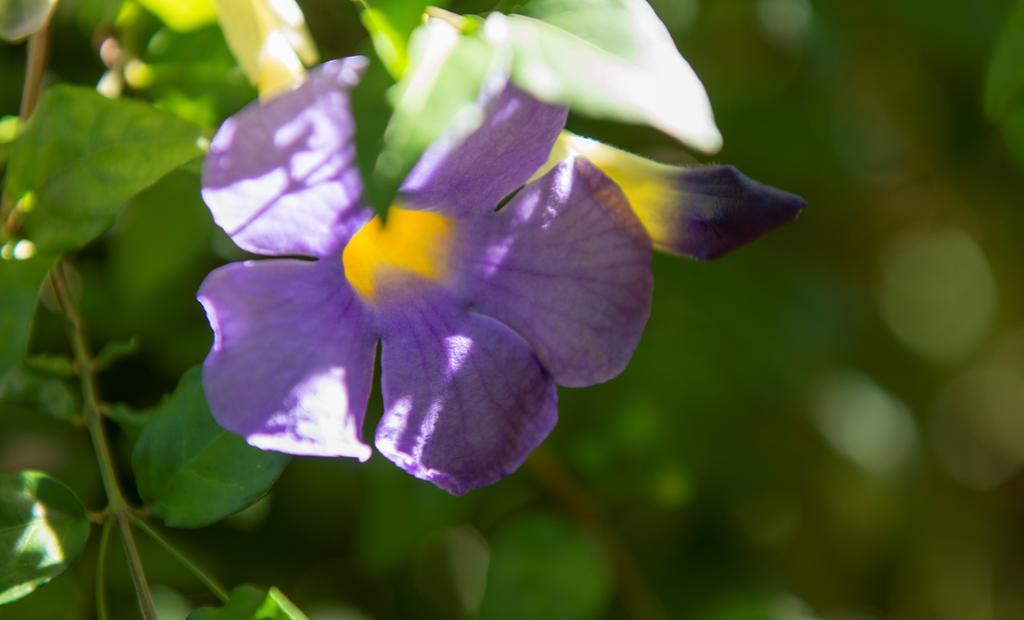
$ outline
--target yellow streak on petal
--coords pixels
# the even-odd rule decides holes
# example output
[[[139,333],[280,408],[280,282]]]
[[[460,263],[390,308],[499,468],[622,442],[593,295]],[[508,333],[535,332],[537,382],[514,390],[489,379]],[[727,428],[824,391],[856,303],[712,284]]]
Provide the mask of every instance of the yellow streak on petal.
[[[534,175],[534,180],[549,171],[568,156],[577,156],[587,159],[617,184],[626,196],[632,208],[655,243],[668,239],[674,234],[673,225],[675,221],[672,216],[681,197],[673,178],[678,168],[656,162],[614,147],[564,131],[555,143],[548,162]]]
[[[412,275],[431,281],[441,281],[447,276],[450,241],[453,232],[453,222],[449,218],[433,212],[407,210],[393,207],[389,212],[386,224],[377,216],[361,228],[352,238],[345,249],[342,256],[346,277],[353,288],[366,300],[375,301],[381,288],[391,282]]]

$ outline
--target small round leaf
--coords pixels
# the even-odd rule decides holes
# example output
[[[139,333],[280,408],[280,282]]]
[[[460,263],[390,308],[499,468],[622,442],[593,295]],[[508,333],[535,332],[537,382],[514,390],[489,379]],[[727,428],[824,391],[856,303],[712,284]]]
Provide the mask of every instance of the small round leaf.
[[[27,471],[18,473],[0,473],[0,605],[22,598],[64,571],[83,549],[88,537],[90,526],[84,507],[71,490],[58,481],[40,472]]]

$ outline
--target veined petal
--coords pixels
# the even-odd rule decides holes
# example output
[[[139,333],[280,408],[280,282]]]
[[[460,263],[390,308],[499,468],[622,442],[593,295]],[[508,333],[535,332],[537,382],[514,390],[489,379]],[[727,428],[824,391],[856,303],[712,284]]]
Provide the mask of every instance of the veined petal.
[[[398,199],[404,208],[436,210],[452,216],[487,213],[493,210],[501,200],[523,184],[546,161],[554,143],[565,124],[567,111],[563,108],[543,103],[496,76],[485,88],[482,104],[484,116],[481,126],[460,142],[442,138],[426,151],[403,185]]]
[[[371,449],[361,441],[361,429],[371,385],[377,338],[372,318],[345,283],[340,261],[307,261],[279,259],[229,264],[209,274],[197,296],[204,307],[216,339],[204,366],[204,385],[212,413],[222,426],[245,437],[249,443],[259,448],[299,455],[369,457]]]
[[[381,315],[382,339],[382,387],[385,411],[376,432],[376,446],[384,455],[410,474],[431,482],[455,495],[492,483],[515,471],[552,429],[558,416],[555,384],[522,337],[494,319],[471,312],[439,288],[424,284],[421,294],[406,297],[405,303],[388,305]]]
[[[639,340],[649,315],[652,286],[650,240],[617,186],[585,160],[569,158],[545,176],[525,187],[505,208],[492,217],[464,222],[456,242],[463,292],[479,312],[493,317],[512,327],[530,343],[558,384],[576,387],[603,382],[619,374],[627,364]]]
[[[798,196],[754,181],[732,166],[720,165],[685,168],[664,165],[601,143],[565,133],[560,141],[562,148],[587,158],[620,186],[659,250],[704,259],[716,258],[754,240],[795,219],[805,206],[804,200]]]
[[[356,84],[367,61],[357,57],[323,63],[301,87],[264,104],[254,103],[226,121],[214,137],[203,170],[203,196],[215,220],[242,249],[259,254],[324,257],[337,251],[358,227],[369,218],[370,210],[358,207],[362,188],[352,139],[354,128],[347,91]]]

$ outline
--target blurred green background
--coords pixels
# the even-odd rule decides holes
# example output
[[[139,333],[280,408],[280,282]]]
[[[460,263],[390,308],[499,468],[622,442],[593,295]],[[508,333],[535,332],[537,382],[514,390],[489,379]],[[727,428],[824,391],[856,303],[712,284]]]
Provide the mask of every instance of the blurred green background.
[[[1024,144],[985,118],[985,75],[1012,4],[1007,0],[821,0],[652,0],[709,91],[727,145],[716,160],[735,164],[754,178],[802,194],[810,204],[798,222],[718,262],[704,264],[658,255],[653,316],[632,364],[622,376],[600,387],[561,391],[561,421],[539,454],[515,476],[458,499],[401,473],[378,455],[365,465],[349,460],[295,459],[269,497],[222,525],[167,534],[226,583],[277,585],[315,620],[470,618],[675,618],[709,620],[1011,620],[1024,618],[1024,214]],[[137,337],[140,349],[101,376],[103,399],[141,408],[160,402],[186,369],[201,362],[212,340],[194,293],[208,270],[241,255],[214,226],[199,197],[196,167],[174,173],[134,200],[113,230],[74,259],[74,277],[94,345]],[[123,72],[126,94],[144,97],[212,129],[255,95],[236,68],[217,27],[176,34],[139,6],[121,15],[117,45],[110,38],[120,1],[63,0],[54,25],[50,80],[115,87]],[[104,501],[85,432],[37,411],[5,405],[0,420],[0,470],[41,468],[68,482],[93,509]],[[95,539],[74,569],[18,604],[0,608],[1,619],[92,618]],[[348,0],[300,1],[324,59],[358,52],[366,41],[354,7]],[[176,620],[212,597],[161,550],[142,538],[143,555],[165,619]],[[689,161],[679,145],[652,130],[573,118],[570,128],[664,161]],[[1,46],[0,114],[18,113],[24,46]],[[115,619],[136,617],[130,580],[116,548],[109,591]],[[62,351],[62,323],[43,300],[32,350]],[[452,2],[453,11],[487,11],[495,1]],[[117,453],[127,464],[131,437],[115,430]],[[372,429],[381,407],[375,396],[366,429]],[[100,48],[116,70],[106,76]]]

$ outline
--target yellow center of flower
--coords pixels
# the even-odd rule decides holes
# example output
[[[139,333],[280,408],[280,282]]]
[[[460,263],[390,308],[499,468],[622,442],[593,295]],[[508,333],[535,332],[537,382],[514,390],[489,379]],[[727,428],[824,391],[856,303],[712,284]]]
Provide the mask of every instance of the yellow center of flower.
[[[447,261],[454,224],[450,219],[433,212],[409,210],[391,207],[385,225],[378,215],[361,228],[352,238],[342,254],[346,277],[353,288],[366,300],[375,301],[382,288],[401,281],[411,275],[435,282],[443,280],[447,274]]]

